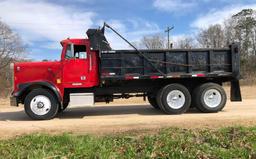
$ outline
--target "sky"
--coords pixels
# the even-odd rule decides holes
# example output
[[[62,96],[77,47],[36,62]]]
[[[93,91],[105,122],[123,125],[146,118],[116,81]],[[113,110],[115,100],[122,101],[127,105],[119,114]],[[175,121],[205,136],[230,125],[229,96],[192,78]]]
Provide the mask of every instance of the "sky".
[[[26,54],[28,58],[38,61],[45,59],[52,60],[60,60],[61,48],[60,41],[67,38],[86,38],[86,30],[89,28],[96,28],[100,27],[106,22],[121,33],[125,37],[130,41],[134,42],[138,41],[144,36],[158,34],[166,36],[165,29],[169,26],[175,26],[171,33],[171,40],[175,41],[180,38],[196,34],[199,30],[218,23],[221,24],[232,15],[244,9],[251,8],[256,10],[256,0],[0,0],[0,20],[6,23],[16,32],[21,36],[27,49]],[[107,30],[106,36],[113,49],[129,49],[129,46],[113,33]]]

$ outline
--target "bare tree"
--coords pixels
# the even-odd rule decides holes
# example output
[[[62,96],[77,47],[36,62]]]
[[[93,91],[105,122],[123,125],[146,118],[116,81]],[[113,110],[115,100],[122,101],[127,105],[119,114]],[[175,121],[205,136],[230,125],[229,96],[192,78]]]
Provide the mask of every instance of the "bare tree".
[[[255,38],[256,26],[256,11],[252,9],[245,9],[240,12],[232,16],[232,19],[236,21],[236,27],[235,25],[236,34],[237,38],[241,44],[241,48],[244,54],[245,52],[246,56],[252,55],[256,55],[256,49],[255,51],[256,46],[255,42],[256,36]]]
[[[23,57],[24,49],[25,48],[20,37],[19,38],[18,34],[14,33],[8,25],[0,21],[0,70],[4,69],[6,67],[14,60],[16,60],[22,57]]]
[[[152,49],[164,49],[165,47],[165,38],[162,36],[158,34],[151,36],[144,36],[142,40],[141,39],[141,44],[139,44],[143,47],[141,48]]]
[[[244,9],[236,14],[235,14],[231,17],[224,23],[225,29],[225,37],[228,44],[233,43],[231,42],[236,42],[240,43],[242,58],[247,58],[252,55],[256,55],[256,11],[252,9]]]
[[[228,18],[230,19],[225,20],[224,25],[224,33],[226,44],[226,45],[230,45],[230,44],[235,42],[239,42],[238,39],[241,39],[237,37],[241,35],[239,34],[237,34],[237,32],[235,28],[236,24],[236,21],[232,18]]]
[[[206,29],[201,30],[198,35],[197,40],[199,44],[201,47],[210,48],[218,48],[225,47],[226,44],[224,34],[223,28],[218,24],[214,25],[213,25]]]
[[[9,93],[11,89],[11,73],[9,67],[8,67],[11,62],[16,61],[20,61],[24,54],[25,47],[24,46],[21,39],[17,34],[12,31],[8,25],[0,21],[0,91],[0,98],[2,97],[6,97]]]
[[[186,49],[192,49],[194,46],[193,42],[193,38],[191,37],[185,37],[183,38],[182,38],[178,40],[177,40],[175,48]]]
[[[224,24],[225,28],[224,27],[225,36],[227,44],[229,44],[233,42],[237,42],[240,44],[241,60],[241,73],[245,80],[246,78],[246,83],[251,83],[251,81],[255,81],[256,73],[256,67],[255,63],[256,55],[256,11],[252,9],[244,9],[239,12],[228,19]]]

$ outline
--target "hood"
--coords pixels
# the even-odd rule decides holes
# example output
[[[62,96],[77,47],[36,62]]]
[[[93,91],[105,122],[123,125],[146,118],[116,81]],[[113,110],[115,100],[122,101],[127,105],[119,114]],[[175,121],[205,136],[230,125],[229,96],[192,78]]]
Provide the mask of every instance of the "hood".
[[[61,77],[62,74],[61,63],[56,61],[57,62],[25,62],[15,63],[14,66],[14,78],[15,82],[13,83],[23,83],[41,81],[47,81],[52,83],[56,83],[56,79]]]
[[[41,62],[19,62],[15,63],[15,66],[26,67],[26,68],[33,67],[52,67],[56,65],[58,65],[61,63],[58,61],[45,61]]]

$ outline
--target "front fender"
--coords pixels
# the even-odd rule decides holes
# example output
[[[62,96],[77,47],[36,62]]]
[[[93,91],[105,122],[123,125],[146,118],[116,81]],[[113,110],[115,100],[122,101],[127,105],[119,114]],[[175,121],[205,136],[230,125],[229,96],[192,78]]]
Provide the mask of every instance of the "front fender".
[[[52,84],[48,82],[42,81],[40,82],[35,82],[19,84],[18,89],[18,91],[13,93],[12,96],[18,98],[18,99],[23,96],[24,96],[25,92],[26,94],[28,90],[37,89],[35,88],[43,87],[48,89],[52,91],[56,96],[59,102],[62,103],[62,99],[61,94],[58,88]]]

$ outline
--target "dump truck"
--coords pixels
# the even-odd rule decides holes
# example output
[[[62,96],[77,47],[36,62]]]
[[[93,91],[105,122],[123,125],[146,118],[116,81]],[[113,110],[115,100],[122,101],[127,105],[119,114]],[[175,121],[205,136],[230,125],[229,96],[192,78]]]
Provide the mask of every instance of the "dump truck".
[[[68,38],[60,42],[62,46],[62,49],[60,61],[36,62],[23,62],[11,64],[11,69],[13,72],[13,91],[10,98],[11,106],[15,106],[24,105],[25,112],[31,118],[37,120],[48,120],[54,118],[57,114],[62,112],[69,106],[92,106],[97,102],[104,102],[108,103],[120,98],[141,97],[148,100],[152,107],[160,110],[166,114],[181,114],[186,112],[189,108],[194,107],[204,113],[215,113],[221,111],[224,107],[227,101],[227,97],[222,85],[227,82],[230,87],[230,101],[242,101],[239,82],[240,77],[240,50],[238,44],[232,44],[226,48],[173,49],[151,50],[146,50],[138,49],[113,28],[105,23],[103,27],[98,29],[88,29],[87,34],[88,38],[80,39],[76,39]],[[131,50],[115,50],[111,48],[104,34],[105,29],[110,29],[131,46]]]

